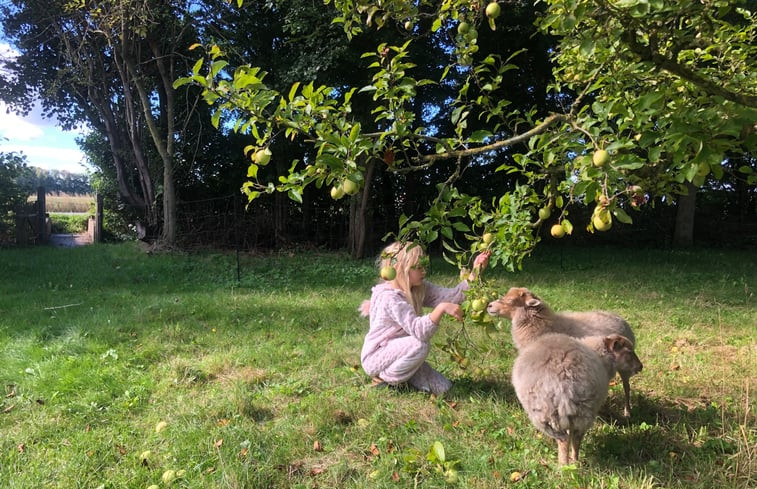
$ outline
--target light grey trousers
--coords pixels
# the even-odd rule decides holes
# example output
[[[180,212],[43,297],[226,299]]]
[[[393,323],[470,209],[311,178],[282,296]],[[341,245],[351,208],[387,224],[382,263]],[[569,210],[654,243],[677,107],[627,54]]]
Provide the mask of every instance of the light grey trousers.
[[[372,354],[363,360],[363,367],[367,374],[373,377],[377,376],[387,383],[394,385],[407,382],[416,389],[438,395],[442,394],[451,388],[452,383],[440,373],[434,369],[425,361],[429,353],[430,344],[410,336],[391,340]]]

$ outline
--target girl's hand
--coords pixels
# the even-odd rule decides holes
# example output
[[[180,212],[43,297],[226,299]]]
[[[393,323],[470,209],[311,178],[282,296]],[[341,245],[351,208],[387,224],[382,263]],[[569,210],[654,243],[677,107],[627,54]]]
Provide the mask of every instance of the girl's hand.
[[[481,270],[485,269],[488,265],[489,259],[492,253],[488,250],[484,251],[475,258],[473,265],[474,270]]]
[[[439,324],[440,321],[444,314],[450,315],[457,320],[460,321],[463,319],[462,310],[459,304],[452,303],[448,302],[442,302],[437,305],[431,312],[429,315],[431,319],[435,324]]]
[[[479,254],[474,260],[473,265],[473,269],[468,276],[468,280],[471,281],[475,280],[480,274],[488,265],[489,259],[492,253],[488,249]]]

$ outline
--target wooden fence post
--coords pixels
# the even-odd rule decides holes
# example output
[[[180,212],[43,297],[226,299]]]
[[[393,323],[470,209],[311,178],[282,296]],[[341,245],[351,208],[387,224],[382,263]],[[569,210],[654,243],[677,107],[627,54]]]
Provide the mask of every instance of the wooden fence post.
[[[99,192],[96,196],[96,200],[95,223],[93,237],[93,243],[100,243],[102,239],[103,222],[104,218],[103,209],[103,196]]]
[[[36,223],[37,227],[37,244],[44,244],[48,242],[49,236],[47,228],[46,199],[45,187],[39,186],[37,190]]]

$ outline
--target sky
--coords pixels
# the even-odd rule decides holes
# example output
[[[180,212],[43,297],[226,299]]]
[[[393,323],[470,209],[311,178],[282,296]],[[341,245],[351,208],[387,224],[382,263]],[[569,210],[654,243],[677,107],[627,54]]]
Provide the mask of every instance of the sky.
[[[67,171],[73,173],[86,173],[88,169],[86,165],[84,156],[76,144],[75,140],[80,133],[69,131],[63,131],[56,126],[54,120],[42,118],[38,108],[31,112],[24,118],[12,112],[5,103],[0,101],[0,152],[15,152],[24,154],[27,159],[27,166],[32,166],[50,170]]]
[[[84,156],[76,144],[75,139],[81,134],[70,131],[63,131],[57,127],[55,120],[43,118],[39,107],[35,107],[27,116],[21,116],[10,109],[4,102],[0,101],[0,152],[8,153],[15,152],[24,154],[27,159],[27,165],[52,170],[67,171],[73,173],[86,173],[88,168],[85,164]],[[5,57],[13,56],[13,50],[8,44],[2,41],[2,37],[0,32],[0,56]]]

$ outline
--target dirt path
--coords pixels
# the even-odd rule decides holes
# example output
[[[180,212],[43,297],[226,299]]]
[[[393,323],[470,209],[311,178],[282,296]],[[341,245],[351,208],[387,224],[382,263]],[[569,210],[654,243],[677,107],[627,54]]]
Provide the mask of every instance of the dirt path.
[[[50,244],[57,247],[73,247],[91,244],[91,241],[87,233],[82,234],[50,234]]]

